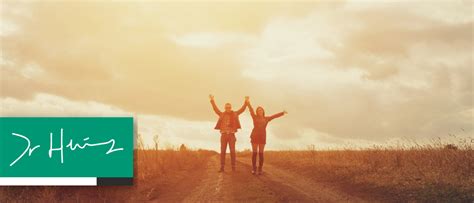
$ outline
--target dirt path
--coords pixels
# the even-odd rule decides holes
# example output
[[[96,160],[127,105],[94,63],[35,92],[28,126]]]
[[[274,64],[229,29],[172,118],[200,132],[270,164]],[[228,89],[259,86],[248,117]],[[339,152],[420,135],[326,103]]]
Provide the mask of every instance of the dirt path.
[[[38,200],[80,201],[81,197],[84,201],[125,202],[366,202],[360,199],[349,195],[320,182],[310,180],[297,174],[266,164],[263,175],[251,175],[251,160],[239,157],[235,172],[231,171],[229,164],[225,173],[217,173],[220,166],[219,161],[219,156],[212,156],[201,160],[203,164],[188,170],[172,171],[164,175],[151,177],[138,182],[133,186],[91,187],[59,187],[55,188],[41,187],[25,190],[21,189],[0,190],[0,194],[8,192],[10,196],[23,196],[22,194],[31,193],[36,194],[30,199],[23,199],[27,202]]]
[[[251,169],[250,160],[246,159],[238,159],[237,170],[233,173],[228,165],[226,172],[222,173],[217,172],[219,168],[218,155],[211,158],[207,165],[205,172],[199,179],[199,183],[188,183],[196,186],[190,191],[180,191],[183,202],[246,202],[250,201],[255,202],[364,202],[363,200],[337,191],[336,189],[307,179],[296,174],[290,173],[267,164],[264,169],[265,173],[259,176],[250,174]]]

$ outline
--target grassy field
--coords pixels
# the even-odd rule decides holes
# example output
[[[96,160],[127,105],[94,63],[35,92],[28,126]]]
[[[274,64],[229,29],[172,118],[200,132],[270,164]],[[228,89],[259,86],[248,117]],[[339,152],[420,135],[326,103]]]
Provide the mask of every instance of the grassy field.
[[[60,201],[73,202],[113,202],[136,201],[144,201],[150,199],[154,196],[160,195],[171,192],[173,192],[168,190],[185,176],[194,173],[198,173],[206,167],[203,165],[210,156],[216,155],[216,152],[203,150],[193,151],[186,150],[182,151],[171,149],[167,150],[135,150],[135,177],[133,186],[84,187],[0,187],[0,202],[56,202]]]
[[[312,147],[305,151],[270,151],[265,154],[265,162],[302,175],[316,181],[323,181],[340,188],[344,191],[371,199],[390,201],[453,202],[474,202],[474,150],[470,147],[456,148],[451,145],[447,147],[440,147],[428,145],[404,149],[387,149],[374,147],[373,149],[359,150],[317,151]],[[250,156],[250,152],[241,154],[245,156]]]
[[[406,201],[429,202],[472,202],[474,198],[474,152],[470,144],[460,147],[433,146],[428,145],[409,148],[385,148],[375,147],[371,149],[357,150],[317,151],[314,146],[302,151],[267,151],[265,157],[265,163],[305,177],[309,179],[336,187],[350,194],[371,200],[377,200],[393,202]],[[140,201],[154,200],[158,198],[172,201],[176,199],[167,199],[166,195],[173,197],[185,195],[173,189],[177,184],[186,190],[186,185],[191,182],[200,183],[200,175],[204,174],[207,160],[218,153],[202,150],[176,150],[136,150],[135,155],[135,181],[134,186],[88,187],[0,187],[0,202],[61,201],[72,202],[83,201],[102,201],[107,202]],[[250,157],[250,151],[238,153],[240,157]],[[192,190],[194,186],[190,185],[188,189]],[[195,176],[195,181],[189,178]]]

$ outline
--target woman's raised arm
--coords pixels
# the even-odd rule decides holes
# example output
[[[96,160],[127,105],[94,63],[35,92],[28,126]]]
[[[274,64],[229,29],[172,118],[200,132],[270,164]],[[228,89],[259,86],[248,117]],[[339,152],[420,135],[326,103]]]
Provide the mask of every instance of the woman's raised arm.
[[[252,117],[255,117],[256,115],[254,110],[249,101],[248,104],[249,111]]]
[[[268,121],[270,121],[274,119],[282,116],[288,113],[285,111],[282,112],[278,113],[268,117]]]

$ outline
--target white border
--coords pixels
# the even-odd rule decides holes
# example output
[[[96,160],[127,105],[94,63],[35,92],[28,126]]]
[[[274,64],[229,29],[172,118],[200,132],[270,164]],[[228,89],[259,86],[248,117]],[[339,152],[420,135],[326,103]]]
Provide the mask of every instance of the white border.
[[[97,186],[97,177],[0,177],[0,186]]]

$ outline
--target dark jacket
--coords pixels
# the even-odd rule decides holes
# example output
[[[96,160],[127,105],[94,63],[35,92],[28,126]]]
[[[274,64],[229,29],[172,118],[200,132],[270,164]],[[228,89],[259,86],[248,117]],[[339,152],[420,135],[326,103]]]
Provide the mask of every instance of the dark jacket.
[[[239,115],[244,112],[247,105],[244,102],[244,104],[240,109],[236,111],[226,112],[221,112],[216,105],[214,100],[211,100],[211,102],[213,109],[215,112],[219,117],[219,119],[216,124],[215,129],[220,130],[221,128],[222,123],[222,119],[223,115],[228,114],[230,114],[230,128],[234,129],[235,130],[242,128],[241,127],[239,119]]]

